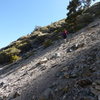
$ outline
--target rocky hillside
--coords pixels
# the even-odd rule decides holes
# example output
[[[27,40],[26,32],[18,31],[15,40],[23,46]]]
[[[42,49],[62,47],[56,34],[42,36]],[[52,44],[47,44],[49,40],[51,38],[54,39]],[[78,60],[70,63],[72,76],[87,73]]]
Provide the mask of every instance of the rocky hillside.
[[[41,46],[45,48],[46,48],[53,44],[54,42],[55,41],[61,38],[60,33],[61,31],[64,27],[65,23],[65,19],[63,19],[59,21],[51,24],[47,26],[43,27],[41,27],[37,26],[32,33],[25,36],[21,37],[7,46],[7,47],[1,49],[0,52],[0,64],[5,64],[12,63],[16,61],[20,60],[24,58],[26,59],[30,56],[34,54],[32,53],[35,53],[37,49]]]
[[[66,20],[69,22],[68,18],[67,20],[63,19],[57,22],[55,22],[47,26],[42,27],[38,26],[34,29],[34,31],[29,34],[25,36],[21,37],[15,41],[14,41],[9,45],[6,47],[1,49],[0,52],[0,62],[1,66],[3,63],[3,65],[15,62],[16,61],[24,59],[22,58],[26,59],[31,56],[33,56],[33,52],[35,54],[38,48],[42,46],[42,47],[46,48],[50,46],[56,42],[54,41],[60,40],[61,38],[61,34],[60,34],[64,28],[68,28],[67,29],[70,33],[70,34],[74,33],[88,25],[89,23],[93,21],[98,17],[99,17],[100,13],[99,11],[100,7],[100,2],[97,3],[87,9],[85,9],[81,15],[77,15],[77,17],[72,19],[76,19],[75,25],[73,26],[72,24],[74,23],[67,23]]]
[[[64,43],[63,42],[63,41],[58,40],[55,44],[45,49],[43,48],[39,48],[37,54],[33,56],[28,59],[24,60],[21,62],[17,62],[13,64],[4,66],[4,67],[0,69],[0,92],[1,100],[100,100],[100,48],[100,19],[96,19],[96,20],[83,29],[72,35],[68,35],[68,42]]]
[[[4,54],[8,56],[10,51],[12,56],[16,57],[20,56],[24,58],[15,62],[5,65],[1,65],[0,70],[0,100],[100,100],[100,17],[98,17],[100,16],[96,17],[94,21],[89,24],[85,27],[78,31],[73,34],[69,34],[67,40],[66,44],[58,35],[56,35],[51,32],[60,32],[62,28],[66,25],[65,24],[64,20],[59,21],[60,25],[56,23],[57,25],[52,24],[55,29],[49,30],[45,28],[52,26],[51,25],[44,27],[38,27],[29,35],[24,37],[19,38],[18,40],[12,43],[7,47],[1,50],[1,54]],[[26,44],[23,42],[30,40],[31,45],[31,49],[26,49]],[[43,37],[45,41],[41,42],[35,42],[40,39],[43,40]],[[22,52],[21,50],[24,50],[25,47],[25,51]],[[53,39],[54,35],[56,39]],[[34,43],[38,43],[38,47],[37,48],[37,44]],[[21,48],[17,48],[18,45]],[[46,30],[44,32],[43,28]],[[51,38],[52,36],[52,41],[51,42]],[[47,38],[45,37],[43,36],[47,36]],[[58,38],[56,38],[56,36],[58,36]]]

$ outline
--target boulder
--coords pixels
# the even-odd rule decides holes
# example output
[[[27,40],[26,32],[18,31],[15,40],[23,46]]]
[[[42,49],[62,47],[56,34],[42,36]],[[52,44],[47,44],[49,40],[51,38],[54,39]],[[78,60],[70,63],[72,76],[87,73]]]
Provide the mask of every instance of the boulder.
[[[84,47],[85,44],[83,43],[78,43],[80,44],[77,43],[67,49],[67,52],[71,52],[83,47]]]
[[[41,60],[40,60],[38,64],[42,64],[47,62],[48,61],[47,57],[45,57]]]
[[[4,82],[1,82],[0,85],[1,88],[4,84]]]
[[[11,100],[16,98],[21,95],[20,94],[20,93],[16,91],[17,92],[14,92],[8,96],[9,99],[7,100]]]

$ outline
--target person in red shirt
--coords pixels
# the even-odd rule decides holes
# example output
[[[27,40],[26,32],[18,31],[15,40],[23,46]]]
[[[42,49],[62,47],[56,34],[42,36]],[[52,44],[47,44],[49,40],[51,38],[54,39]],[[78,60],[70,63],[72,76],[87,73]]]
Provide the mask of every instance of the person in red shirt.
[[[67,41],[67,36],[68,32],[65,28],[63,32],[62,31],[62,36],[64,40],[65,44]]]

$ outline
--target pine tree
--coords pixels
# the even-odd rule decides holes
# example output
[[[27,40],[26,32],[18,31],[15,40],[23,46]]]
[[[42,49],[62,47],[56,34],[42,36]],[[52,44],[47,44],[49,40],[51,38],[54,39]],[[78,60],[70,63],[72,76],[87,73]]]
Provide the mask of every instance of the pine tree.
[[[92,1],[96,1],[94,0],[80,0],[81,4],[83,8],[83,9],[89,7]]]
[[[76,13],[77,9],[80,5],[80,1],[78,0],[73,0],[69,2],[69,7],[68,5],[67,10],[69,10],[68,14],[67,15],[69,16],[74,13]]]
[[[67,27],[65,27],[74,32],[76,24],[76,20],[77,16],[82,14],[82,13],[85,9],[85,8],[89,7],[92,1],[96,1],[94,0],[71,0],[69,3],[68,8],[67,6],[67,10],[70,12],[67,13],[66,24]]]

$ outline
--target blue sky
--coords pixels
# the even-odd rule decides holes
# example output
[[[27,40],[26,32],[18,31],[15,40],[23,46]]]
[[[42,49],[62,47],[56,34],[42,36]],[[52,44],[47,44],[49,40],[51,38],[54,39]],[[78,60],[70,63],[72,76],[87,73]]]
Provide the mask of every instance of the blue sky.
[[[66,17],[67,10],[66,9],[67,6],[69,2],[69,0],[0,0],[0,48],[1,48],[8,45],[8,44],[22,36],[32,32],[33,31],[35,26],[45,26],[52,23],[53,22],[57,21]],[[98,1],[100,0],[96,0]]]
[[[67,13],[66,9],[68,2],[68,0],[0,0],[0,48],[5,46],[9,44],[10,42],[14,41],[20,37],[20,36],[27,35],[27,34],[32,32],[33,31],[35,26],[45,26],[61,19],[66,17],[66,13]]]

